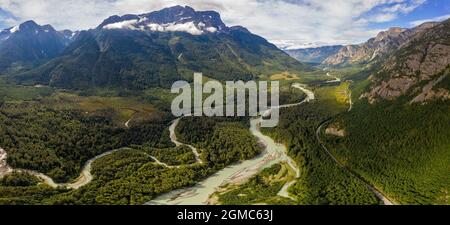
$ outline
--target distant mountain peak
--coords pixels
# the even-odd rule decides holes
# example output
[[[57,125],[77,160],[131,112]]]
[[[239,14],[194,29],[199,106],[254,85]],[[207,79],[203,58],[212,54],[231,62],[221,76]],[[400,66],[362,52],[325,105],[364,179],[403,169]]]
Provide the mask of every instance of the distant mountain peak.
[[[396,37],[397,37],[406,30],[406,29],[398,27],[392,27],[394,28],[390,28],[386,31],[383,31],[379,33],[375,39],[375,41],[381,41],[387,38]]]
[[[300,62],[313,63],[321,63],[328,57],[335,54],[344,47],[340,45],[335,45],[333,46],[327,46],[312,48],[297,49],[289,50],[285,50],[290,56],[300,61]]]
[[[6,29],[1,32],[1,34],[5,35],[6,34],[12,34],[20,32],[41,32],[39,31],[46,32],[56,32],[56,31],[52,26],[48,24],[46,25],[42,25],[42,26],[38,24],[34,21],[30,20],[31,21],[27,21],[19,25]]]
[[[236,26],[229,27],[229,29],[235,31],[239,31],[247,33],[251,33],[248,29],[242,26],[238,25]]]
[[[40,25],[31,20],[16,26],[0,31],[0,73],[7,71],[13,72],[17,72],[23,69],[31,68],[40,64],[47,60],[55,57],[60,54],[69,42],[62,34],[58,32],[50,25]]]
[[[75,39],[78,35],[81,32],[79,31],[72,31],[67,29],[65,30],[59,31],[60,34],[64,36],[67,40],[71,41],[75,40]]]
[[[99,25],[98,29],[121,29],[156,32],[185,32],[194,35],[199,35],[224,31],[228,31],[229,29],[223,22],[221,19],[220,14],[214,11],[196,11],[192,8],[188,6],[175,6],[173,7],[167,8],[149,13],[145,14],[137,15],[112,16],[107,19],[101,24]]]
[[[20,28],[25,30],[30,29],[35,29],[40,27],[35,21],[31,20],[29,21],[27,21],[21,24],[20,23]]]

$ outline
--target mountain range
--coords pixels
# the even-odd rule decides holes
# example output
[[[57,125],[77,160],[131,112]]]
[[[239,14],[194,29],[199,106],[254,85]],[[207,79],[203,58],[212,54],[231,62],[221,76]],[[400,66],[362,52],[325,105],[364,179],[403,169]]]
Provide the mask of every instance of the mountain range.
[[[289,55],[298,60],[302,62],[309,63],[319,63],[319,64],[323,62],[329,57],[338,53],[343,47],[342,45],[337,45],[335,46],[328,46],[312,48],[297,49],[289,50],[285,50]]]
[[[358,45],[349,45],[344,47],[337,53],[326,58],[323,63],[328,65],[351,64],[361,64],[368,63],[377,59],[387,56],[396,50],[401,46],[407,42],[414,36],[427,30],[437,25],[439,23],[425,23],[417,27],[410,29],[405,29],[396,27],[379,33],[375,38],[371,38],[365,43]]]
[[[440,24],[437,22],[428,22],[410,29],[407,29],[396,27],[391,28],[385,31],[380,32],[376,37],[370,39],[366,42],[359,44],[349,45],[343,46],[339,45],[335,46],[328,46],[309,48],[290,50],[286,50],[287,53],[302,62],[307,62],[320,63],[324,65],[333,66],[364,64],[375,62],[380,59],[384,59],[401,47],[415,36],[425,32],[429,29]]]
[[[47,45],[38,45],[38,50],[24,45],[23,54],[30,66],[41,65],[30,70],[15,69],[21,73],[8,73],[10,79],[23,84],[36,84],[49,85],[60,88],[75,89],[94,87],[119,87],[133,89],[142,89],[150,87],[169,87],[175,81],[182,79],[191,80],[193,72],[201,72],[206,76],[220,80],[247,80],[282,72],[298,73],[309,68],[292,58],[265,39],[254,34],[245,28],[240,26],[229,27],[224,24],[219,14],[213,11],[197,11],[189,7],[177,6],[141,15],[111,16],[102,22],[97,28],[79,32],[66,31],[62,32],[56,32],[48,26],[53,38]],[[34,56],[35,51],[41,51],[42,46],[52,48],[45,56],[39,55]],[[20,42],[13,40],[9,41],[11,45],[20,46]],[[22,59],[11,59],[9,65],[13,65]],[[39,62],[43,60],[49,60],[44,64]],[[32,61],[37,58],[39,63]],[[34,57],[27,58],[30,54]]]
[[[50,25],[40,26],[33,21],[29,21],[20,25],[6,29],[0,32],[0,73],[13,73],[29,69],[45,62],[61,54],[66,46],[70,43],[70,39],[62,33],[57,31]]]
[[[371,86],[361,97],[366,98],[372,103],[381,100],[394,100],[401,96],[409,96],[411,103],[422,102],[439,99],[449,99],[449,86],[439,84],[448,84],[448,77],[450,61],[450,19],[442,22],[428,22],[410,29],[392,28],[380,33],[366,42],[358,45],[336,46],[329,46],[286,51],[292,56],[303,62],[312,62],[321,64],[326,67],[344,67],[357,65],[365,67],[370,64],[371,70],[366,74],[370,75]]]
[[[449,91],[450,77],[450,19],[441,23],[428,23],[411,30],[406,31],[411,35],[401,46],[385,59],[378,71],[372,78],[372,86],[369,92],[362,96],[368,98],[370,102],[382,99],[392,100],[405,95],[411,98],[411,103],[421,103],[432,100],[443,100],[450,99]]]
[[[301,62],[320,63],[326,66],[359,65],[376,64],[372,78],[373,88],[363,95],[373,102],[377,99],[393,99],[409,92],[411,88],[415,88],[415,93],[424,88],[428,90],[445,78],[435,76],[443,71],[448,64],[448,20],[443,22],[429,22],[410,29],[392,28],[359,45],[333,46],[295,50],[288,50],[287,54],[263,38],[252,33],[247,29],[241,26],[228,27],[222,20],[220,14],[214,11],[197,11],[190,7],[175,6],[157,11],[139,15],[112,16],[106,19],[94,29],[74,32],[69,30],[57,31],[50,25],[41,26],[32,21],[5,30],[0,33],[0,74],[8,79],[21,84],[36,85],[48,85],[60,88],[75,89],[102,87],[115,87],[131,89],[144,89],[150,87],[169,87],[173,82],[182,79],[191,81],[193,72],[200,72],[214,79],[221,80],[245,80],[266,78],[273,74],[287,72],[298,74],[312,69]],[[417,101],[435,96],[446,98],[449,93],[441,90],[434,90],[434,92],[417,96]],[[294,60],[290,55],[300,61]]]

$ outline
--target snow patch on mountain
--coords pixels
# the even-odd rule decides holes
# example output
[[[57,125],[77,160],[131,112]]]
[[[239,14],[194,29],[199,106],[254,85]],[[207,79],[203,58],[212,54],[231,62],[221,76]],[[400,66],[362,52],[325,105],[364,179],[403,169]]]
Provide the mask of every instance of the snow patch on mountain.
[[[134,30],[138,29],[134,26],[138,23],[139,20],[135,19],[136,20],[127,20],[115,23],[105,25],[103,28],[106,29],[110,29],[108,30],[115,29],[129,29]]]
[[[173,24],[169,24],[165,27],[165,31],[174,32],[185,32],[189,33],[193,35],[202,35],[203,33],[203,31],[196,26],[193,22],[186,22],[188,23]]]
[[[19,31],[20,31],[20,26],[16,26],[10,29],[10,33],[15,33]]]

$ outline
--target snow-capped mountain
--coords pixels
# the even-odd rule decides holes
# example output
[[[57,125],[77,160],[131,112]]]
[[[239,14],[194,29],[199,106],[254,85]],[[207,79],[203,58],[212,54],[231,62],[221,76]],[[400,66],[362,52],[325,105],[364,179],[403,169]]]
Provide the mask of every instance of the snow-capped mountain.
[[[330,56],[335,54],[339,52],[343,47],[342,45],[338,45],[334,46],[326,46],[314,48],[308,48],[289,50],[285,50],[289,55],[298,60],[301,62],[310,63],[321,63]]]
[[[123,29],[160,32],[186,32],[195,35],[201,35],[207,33],[211,33],[229,31],[229,29],[222,21],[219,14],[213,11],[202,11],[198,12],[190,7],[175,6],[175,7],[168,8],[147,14],[137,15],[113,16],[105,20],[97,29]]]
[[[270,40],[271,42],[281,49],[286,51],[289,50],[294,50],[312,48],[318,48],[324,46],[328,46],[329,44],[330,43],[318,42],[311,42],[304,40]]]
[[[306,66],[292,58],[262,37],[253,34],[245,28],[240,26],[228,27],[222,22],[219,13],[211,11],[196,11],[189,7],[176,6],[145,14],[137,15],[111,16],[94,29],[80,32],[72,43],[67,47],[62,55],[40,67],[13,77],[20,82],[47,84],[62,88],[73,89],[102,86],[135,89],[141,89],[151,87],[170,87],[175,81],[192,79],[193,72],[201,72],[207,76],[220,80],[246,80],[253,79],[259,76],[267,76],[286,71],[299,74]]]

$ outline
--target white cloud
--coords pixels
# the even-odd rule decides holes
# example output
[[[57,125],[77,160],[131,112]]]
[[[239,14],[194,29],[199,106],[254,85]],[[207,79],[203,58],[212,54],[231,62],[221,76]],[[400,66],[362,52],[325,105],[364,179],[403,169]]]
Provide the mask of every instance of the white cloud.
[[[142,22],[147,21],[147,18],[143,18],[139,19],[127,20],[115,23],[107,24],[101,28],[109,30],[117,29],[140,30],[149,30],[157,32],[184,32],[189,33],[193,35],[200,35],[204,34],[204,31],[212,33],[216,32],[218,30],[214,27],[206,27],[205,23],[199,23],[197,26],[194,22],[176,23],[160,24],[152,23],[148,23],[146,24]]]
[[[306,43],[327,43],[332,44],[339,43],[343,44],[361,42],[366,40],[372,36],[374,31],[368,28],[367,24],[393,20],[400,14],[410,12],[426,1],[423,0],[293,0],[0,0],[0,6],[6,10],[13,13],[18,19],[17,23],[30,19],[42,24],[53,24],[58,30],[67,28],[75,30],[80,29],[94,28],[106,18],[112,15],[135,14],[145,13],[178,4],[183,5],[189,5],[198,10],[215,10],[220,12],[227,25],[243,25],[253,32],[270,40],[297,40]]]
[[[148,24],[147,26],[151,31],[164,32],[165,28],[162,25],[158,24],[150,23],[152,24]]]
[[[197,28],[197,26],[192,22],[187,22],[189,23],[175,24],[170,24],[166,26],[165,27],[165,31],[174,32],[185,32],[189,33],[193,35],[199,35],[203,34],[203,31]]]
[[[207,31],[211,33],[215,33],[217,30],[217,28],[213,27],[207,27],[206,30]]]
[[[410,25],[414,26],[418,26],[424,23],[429,22],[438,22],[443,21],[450,18],[450,14],[446,14],[448,15],[445,15],[437,17],[427,19],[419,20],[414,21],[410,22]]]
[[[115,23],[107,24],[102,27],[104,29],[118,29],[141,30],[149,30],[157,32],[185,32],[189,33],[193,35],[200,35],[204,34],[204,31],[208,32],[213,33],[217,31],[217,29],[213,27],[205,27],[205,23],[199,23],[198,26],[193,22],[178,23],[160,24],[151,23],[145,24],[141,24],[147,20],[145,17],[141,19],[136,19],[123,21]]]
[[[397,3],[389,7],[386,7],[382,9],[382,11],[392,13],[398,13],[396,12],[405,13],[409,13],[416,9],[418,7],[426,2],[426,0],[413,0],[409,2],[405,1],[397,1]]]
[[[135,20],[128,20],[120,22],[109,24],[108,24],[102,27],[105,29],[130,29],[134,30],[138,28],[135,27],[135,25],[138,21],[137,19]]]
[[[378,23],[388,22],[393,20],[397,18],[397,15],[392,13],[386,13],[384,14],[379,14],[375,15],[370,18],[370,21]]]

